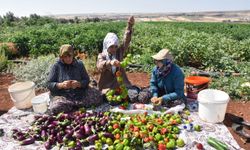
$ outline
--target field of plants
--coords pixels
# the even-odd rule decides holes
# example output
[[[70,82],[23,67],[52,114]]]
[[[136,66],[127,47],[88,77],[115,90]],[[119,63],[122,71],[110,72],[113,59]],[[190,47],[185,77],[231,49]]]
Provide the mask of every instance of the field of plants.
[[[216,23],[194,23],[172,22],[136,22],[132,39],[129,51],[133,56],[136,64],[143,66],[134,71],[139,71],[150,72],[154,64],[150,56],[163,48],[169,48],[175,57],[175,63],[182,67],[186,74],[190,74],[193,70],[202,70],[208,72],[213,79],[211,85],[212,88],[220,89],[228,92],[233,99],[242,99],[249,100],[250,96],[249,78],[250,70],[250,24]],[[17,79],[29,79],[35,81],[40,87],[44,87],[43,80],[44,82],[48,71],[48,59],[50,65],[55,56],[47,54],[57,54],[60,45],[67,43],[74,45],[76,50],[84,51],[90,56],[94,63],[97,55],[102,49],[102,42],[105,36],[109,32],[114,32],[118,34],[121,40],[126,26],[126,22],[120,21],[99,21],[97,22],[75,21],[63,23],[57,20],[36,18],[33,17],[33,22],[28,19],[16,20],[11,23],[2,22],[0,29],[0,42],[5,43],[10,42],[16,44],[18,52],[14,54],[9,51],[6,45],[1,45],[0,68],[2,72],[6,71],[14,73]],[[27,57],[34,59],[26,64],[20,66],[16,66],[7,61],[10,59],[22,58]]]

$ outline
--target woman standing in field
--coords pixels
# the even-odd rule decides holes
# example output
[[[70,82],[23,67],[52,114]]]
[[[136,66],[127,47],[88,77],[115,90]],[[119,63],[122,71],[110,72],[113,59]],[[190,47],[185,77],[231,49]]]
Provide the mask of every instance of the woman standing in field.
[[[125,85],[129,90],[129,95],[131,95],[130,92],[131,91],[135,90],[135,86],[132,86],[130,82],[127,77],[125,70],[121,66],[121,61],[123,60],[125,53],[129,46],[131,39],[132,34],[133,32],[134,18],[133,16],[128,19],[126,30],[124,36],[123,42],[119,45],[119,40],[116,34],[114,33],[108,33],[104,39],[103,44],[103,51],[98,56],[97,64],[97,68],[101,71],[101,73],[98,84],[99,90],[104,94],[110,89],[114,89],[118,87],[119,87],[118,80],[117,82],[116,75],[116,74],[119,70],[119,74],[121,74]],[[137,90],[136,98],[140,97],[139,90]],[[142,98],[147,98],[148,94],[147,96]]]
[[[185,102],[184,87],[184,75],[180,67],[173,63],[173,57],[170,53],[168,49],[164,49],[160,51],[157,54],[152,56],[154,60],[156,65],[153,69],[151,78],[150,83],[150,88],[153,95],[152,99],[151,97],[151,102],[156,105],[161,105],[161,104],[169,106],[169,107],[180,104],[184,102]]]
[[[52,98],[50,105],[50,109],[52,113],[67,112],[73,111],[81,107],[85,107],[96,106],[102,103],[101,93],[96,89],[88,87],[90,80],[88,74],[84,66],[83,62],[74,58],[74,51],[72,46],[67,44],[61,46],[59,53],[59,58],[56,62],[52,67],[50,72],[48,78],[47,86],[50,91]]]

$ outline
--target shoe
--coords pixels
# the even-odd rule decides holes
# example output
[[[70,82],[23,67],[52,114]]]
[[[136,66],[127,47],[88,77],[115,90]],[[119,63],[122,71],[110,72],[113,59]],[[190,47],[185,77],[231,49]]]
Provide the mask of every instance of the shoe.
[[[243,125],[249,129],[250,129],[250,122],[244,121],[245,120],[241,117],[233,115],[231,115],[230,118],[233,123],[237,123],[238,124]]]
[[[232,127],[233,131],[237,133],[239,135],[245,139],[246,139],[246,142],[250,142],[250,134],[249,134],[244,130],[243,125],[238,124],[234,123],[233,122]]]

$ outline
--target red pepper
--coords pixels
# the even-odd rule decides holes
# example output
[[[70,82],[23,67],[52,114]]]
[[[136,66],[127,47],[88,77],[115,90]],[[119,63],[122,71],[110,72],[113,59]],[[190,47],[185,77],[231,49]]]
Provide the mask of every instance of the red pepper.
[[[119,128],[119,124],[116,123],[113,125],[113,129],[115,129]]]
[[[134,132],[135,132],[139,131],[139,127],[135,126],[134,127]]]
[[[146,143],[148,143],[150,141],[149,137],[146,137],[142,140]]]
[[[161,130],[161,134],[164,135],[168,132],[167,128],[162,128]]]
[[[127,109],[126,108],[125,106],[120,105],[119,108],[123,110]]]
[[[158,150],[166,150],[166,145],[162,143],[158,144]]]

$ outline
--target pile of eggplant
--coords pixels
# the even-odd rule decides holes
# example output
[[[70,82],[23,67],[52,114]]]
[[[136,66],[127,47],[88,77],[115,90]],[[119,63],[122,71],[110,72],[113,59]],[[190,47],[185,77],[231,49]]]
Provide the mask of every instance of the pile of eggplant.
[[[35,116],[35,120],[32,125],[29,129],[22,130],[16,129],[12,129],[12,137],[20,142],[21,145],[26,145],[34,143],[36,141],[43,141],[46,149],[50,149],[55,146],[62,147],[68,147],[68,149],[76,150],[80,150],[84,147],[95,144],[95,141],[102,137],[113,139],[114,138],[113,134],[107,132],[108,123],[110,119],[109,116],[102,112],[93,112],[93,113],[81,111],[77,111],[72,113],[61,113],[55,116],[51,115],[41,115]]]

